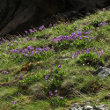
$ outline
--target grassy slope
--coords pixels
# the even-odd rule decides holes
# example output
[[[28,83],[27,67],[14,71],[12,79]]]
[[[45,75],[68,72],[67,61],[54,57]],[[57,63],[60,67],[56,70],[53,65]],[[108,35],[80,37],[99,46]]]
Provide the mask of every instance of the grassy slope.
[[[56,52],[52,53],[47,53],[46,58],[41,57],[40,61],[38,60],[40,59],[34,59],[32,62],[30,59],[24,58],[23,59],[18,61],[18,58],[12,59],[13,55],[8,52],[9,46],[6,45],[9,44],[9,41],[0,45],[0,84],[6,84],[8,83],[13,85],[9,86],[6,87],[1,85],[0,89],[0,104],[1,102],[0,110],[7,110],[11,109],[11,110],[15,108],[15,110],[51,110],[53,109],[48,99],[48,98],[41,100],[37,99],[39,98],[34,99],[36,94],[36,90],[38,95],[42,95],[40,91],[40,89],[45,87],[45,85],[49,85],[44,81],[44,75],[49,72],[51,67],[56,68],[57,68],[57,65],[61,64],[61,71],[64,71],[63,80],[60,87],[64,89],[68,90],[70,89],[72,93],[70,94],[73,96],[69,96],[69,93],[65,94],[62,94],[63,96],[68,95],[68,100],[66,104],[66,107],[56,107],[56,109],[54,110],[63,110],[64,108],[68,108],[69,105],[73,102],[77,102],[81,103],[92,100],[91,101],[92,104],[96,104],[105,103],[106,105],[110,105],[110,104],[109,100],[105,100],[104,97],[108,94],[110,89],[109,86],[110,81],[109,77],[105,78],[106,79],[101,79],[95,75],[94,75],[89,71],[95,71],[97,68],[97,66],[91,65],[85,65],[76,63],[77,60],[80,59],[79,57],[76,59],[73,58],[75,52],[78,50],[84,49],[88,47],[95,47],[99,50],[103,49],[104,53],[103,57],[105,66],[106,65],[110,65],[110,11],[98,11],[97,13],[86,17],[84,19],[78,20],[72,23],[71,23],[67,26],[63,23],[47,29],[45,29],[41,31],[37,31],[33,34],[28,35],[30,39],[35,38],[39,39],[37,40],[32,40],[26,41],[26,38],[19,38],[15,40],[19,44],[12,43],[10,44],[14,44],[13,49],[19,48],[24,48],[30,45],[38,48],[39,47],[46,47],[47,45],[51,45],[51,48],[55,49],[56,47]],[[73,45],[71,46],[67,49],[62,49],[61,45],[57,46],[53,45],[52,38],[55,37],[55,38],[61,35],[69,35],[74,32],[76,32],[77,33],[79,29],[83,31],[89,30],[90,32],[89,36],[93,36],[92,37],[96,36],[96,38],[88,44],[83,47],[81,47],[77,43],[77,46]],[[27,84],[28,88],[26,91],[20,90],[19,86],[23,86],[24,85],[23,81]],[[107,25],[102,25],[98,30],[97,24],[98,24],[104,21],[108,23]],[[27,74],[24,74],[23,78],[22,80],[18,78],[22,74],[27,70]],[[31,69],[26,69],[25,71],[21,69],[24,65]],[[2,74],[3,70],[9,71],[8,75]],[[17,104],[13,105],[10,101],[17,101]],[[22,81],[21,85],[19,85],[19,81]],[[22,93],[20,94],[22,95],[18,96],[18,92]],[[58,90],[62,93],[62,92],[61,88]],[[29,62],[31,62],[31,66],[30,67]],[[90,88],[94,88],[96,90],[94,90]],[[62,43],[62,44],[64,48],[64,44]],[[39,65],[38,62],[39,62],[41,63]],[[67,58],[67,60],[64,59]],[[19,71],[18,73],[16,72]],[[29,77],[34,77],[32,78]]]

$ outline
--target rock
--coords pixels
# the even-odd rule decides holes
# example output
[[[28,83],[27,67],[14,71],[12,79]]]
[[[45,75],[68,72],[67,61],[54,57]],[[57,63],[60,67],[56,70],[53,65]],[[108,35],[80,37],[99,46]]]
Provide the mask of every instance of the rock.
[[[93,107],[91,106],[86,106],[85,105],[84,110],[93,110]]]
[[[105,67],[101,67],[95,72],[95,74],[99,74],[97,75],[103,78],[110,75],[110,69]]]
[[[68,110],[82,110],[82,108],[78,103],[74,103],[70,109]]]
[[[43,24],[49,25],[50,20],[46,20],[46,18],[50,18],[52,15],[56,15],[59,13],[65,13],[62,15],[67,17],[72,15],[73,16],[77,15],[74,13],[78,13],[81,11],[90,11],[97,8],[102,8],[106,6],[110,5],[110,1],[108,0],[59,0],[61,1],[57,0],[0,0],[0,33],[3,34],[4,34],[16,31],[23,31],[26,29],[31,27],[32,26],[39,26]],[[54,20],[55,22],[55,19]]]
[[[82,104],[80,104],[76,103],[72,105],[69,110],[109,110],[105,105],[101,105],[95,106],[97,105],[93,106],[84,104],[86,103]]]

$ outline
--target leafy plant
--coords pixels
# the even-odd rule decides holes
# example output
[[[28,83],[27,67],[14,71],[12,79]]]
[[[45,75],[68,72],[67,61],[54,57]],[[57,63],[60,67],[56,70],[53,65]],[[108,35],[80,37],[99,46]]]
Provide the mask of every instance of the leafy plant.
[[[104,61],[103,57],[100,56],[94,53],[90,52],[91,53],[85,53],[79,56],[79,60],[78,58],[77,63],[82,64],[86,64],[94,66],[101,65],[105,64],[104,63]]]
[[[52,106],[57,106],[55,107],[60,106],[65,106],[67,101],[67,99],[61,96],[56,96],[58,97],[53,97],[50,99]]]

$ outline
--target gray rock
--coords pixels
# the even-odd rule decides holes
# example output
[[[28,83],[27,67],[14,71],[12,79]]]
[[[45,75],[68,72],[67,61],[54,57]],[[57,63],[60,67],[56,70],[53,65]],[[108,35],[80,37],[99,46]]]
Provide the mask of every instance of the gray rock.
[[[48,25],[46,24],[50,22],[47,22],[46,18],[50,18],[50,16],[55,15],[59,13],[64,13],[63,16],[65,16],[69,17],[72,13],[73,18],[78,12],[85,10],[85,12],[88,11],[90,11],[97,8],[102,8],[109,5],[110,4],[110,0],[59,0],[61,1],[57,0],[0,0],[0,31],[1,35],[4,34],[9,33],[16,30],[17,31],[21,29],[24,30],[28,25],[28,28],[32,26],[32,25],[37,26],[44,24]]]
[[[93,106],[86,104],[88,105],[82,104],[80,104],[76,103],[72,105],[69,110],[110,110],[104,105],[97,105]]]
[[[100,105],[99,108],[99,110],[108,110],[108,108],[104,105]]]
[[[86,106],[85,105],[84,110],[93,110],[93,107],[91,106]]]
[[[94,73],[99,74],[97,75],[103,78],[110,75],[110,69],[105,67],[101,67]]]

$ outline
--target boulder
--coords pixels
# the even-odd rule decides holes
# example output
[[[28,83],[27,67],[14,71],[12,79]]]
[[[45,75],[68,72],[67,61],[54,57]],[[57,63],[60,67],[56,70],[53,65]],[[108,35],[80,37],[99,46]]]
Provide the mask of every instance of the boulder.
[[[77,13],[82,10],[85,11],[89,11],[96,8],[101,8],[110,5],[110,1],[108,0],[0,0],[0,33],[2,34],[6,34],[6,33],[23,31],[23,30],[27,29],[32,26],[39,26],[44,23],[49,23],[49,21],[45,21],[47,17],[48,18],[49,18],[53,15],[55,15],[59,13],[63,13],[65,12],[72,11],[72,10],[77,12]],[[46,22],[43,22],[44,21]]]
[[[110,75],[110,69],[106,67],[101,67],[94,73],[103,78]]]

